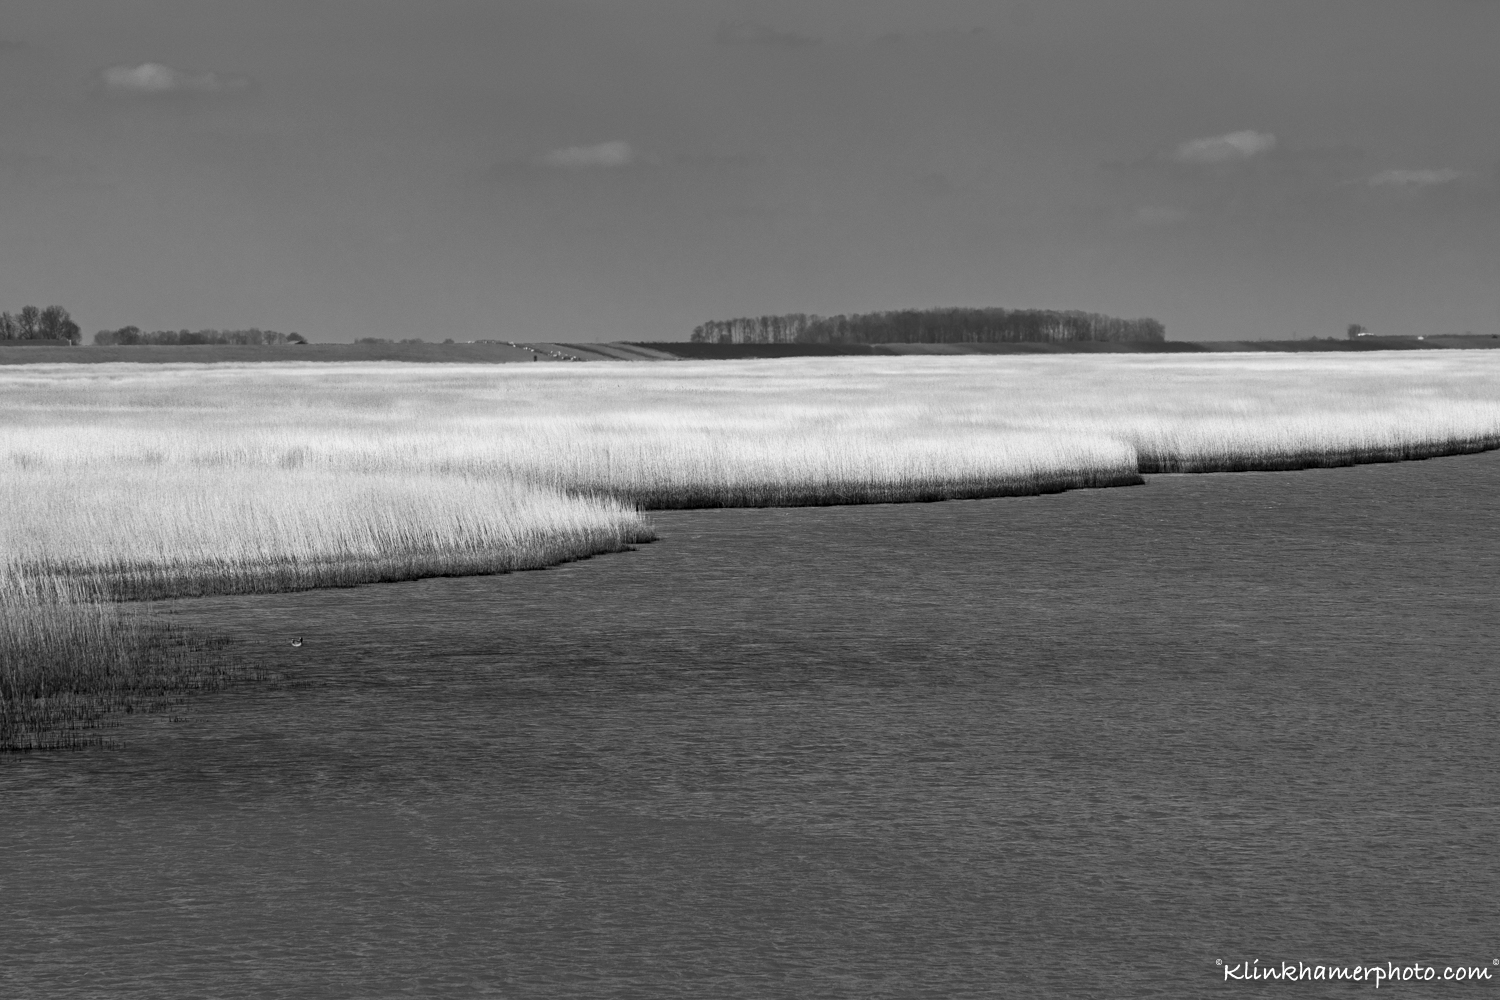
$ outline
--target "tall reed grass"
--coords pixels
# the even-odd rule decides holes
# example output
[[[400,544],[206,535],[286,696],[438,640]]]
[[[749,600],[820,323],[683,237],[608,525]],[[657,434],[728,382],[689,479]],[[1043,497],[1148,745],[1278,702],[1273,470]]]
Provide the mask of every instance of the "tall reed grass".
[[[55,749],[80,746],[99,741],[90,731],[110,712],[160,708],[173,703],[189,692],[215,689],[242,671],[234,664],[212,655],[205,642],[188,638],[158,619],[104,600],[65,580],[0,576],[0,751]]]
[[[62,580],[113,600],[306,589],[445,575],[469,575],[537,568],[624,548],[653,536],[640,514],[613,499],[573,497],[513,483],[456,475],[343,472],[313,468],[172,465],[164,464],[99,467],[86,465],[28,466],[11,470],[0,483],[0,502],[12,517],[0,529],[8,572],[18,578]]]
[[[51,475],[153,467],[189,479],[207,469],[289,470],[473,479],[535,486],[575,496],[608,496],[644,507],[851,502],[989,495],[1137,482],[1143,472],[1294,468],[1491,448],[1500,438],[1500,356],[1477,352],[1415,352],[1385,355],[1286,355],[830,358],[642,365],[532,366],[337,364],[27,366],[0,373],[0,470],[32,467]]]

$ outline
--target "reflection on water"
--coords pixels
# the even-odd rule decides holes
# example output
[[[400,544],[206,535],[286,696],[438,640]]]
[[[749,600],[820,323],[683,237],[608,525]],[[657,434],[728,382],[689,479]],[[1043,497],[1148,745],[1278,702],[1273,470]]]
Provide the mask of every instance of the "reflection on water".
[[[1499,454],[1390,466],[1284,474],[1152,478],[1148,486],[1035,498],[878,507],[658,514],[661,541],[636,551],[537,573],[175,604],[181,623],[231,635],[244,654],[295,683],[201,699],[179,715],[128,719],[116,749],[0,760],[0,994],[11,996],[1193,996],[1228,989],[1214,960],[1490,963],[1500,922],[1496,684]]]

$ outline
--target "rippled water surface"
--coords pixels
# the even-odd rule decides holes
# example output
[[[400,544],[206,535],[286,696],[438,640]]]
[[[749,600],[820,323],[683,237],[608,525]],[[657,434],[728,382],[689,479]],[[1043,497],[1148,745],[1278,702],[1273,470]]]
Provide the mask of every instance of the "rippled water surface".
[[[201,997],[756,997],[1187,996],[1265,989],[1224,983],[1217,961],[1489,963],[1500,956],[1500,739],[1497,704],[1500,454],[1283,475],[1153,477],[1146,487],[931,505],[658,514],[659,543],[540,573],[174,604],[180,623],[231,636],[241,653],[288,682],[200,698],[178,714],[129,718],[111,748],[0,759],[0,996]],[[1441,984],[1400,994],[1474,992]]]

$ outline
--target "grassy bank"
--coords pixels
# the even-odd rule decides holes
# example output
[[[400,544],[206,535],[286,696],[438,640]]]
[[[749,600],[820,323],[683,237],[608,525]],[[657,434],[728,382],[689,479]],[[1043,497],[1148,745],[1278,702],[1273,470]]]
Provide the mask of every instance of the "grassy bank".
[[[655,365],[403,365],[399,364],[37,365],[0,369],[0,579],[13,581],[5,613],[36,649],[115,649],[97,663],[139,662],[148,677],[159,640],[109,624],[107,603],[44,599],[46,586],[112,600],[304,588],[538,567],[627,547],[652,535],[638,508],[867,503],[1022,495],[1134,483],[1154,472],[1292,469],[1452,454],[1500,446],[1500,354],[1455,351],[1338,355],[1130,355],[875,357]],[[86,667],[73,691],[121,683],[103,667]]]

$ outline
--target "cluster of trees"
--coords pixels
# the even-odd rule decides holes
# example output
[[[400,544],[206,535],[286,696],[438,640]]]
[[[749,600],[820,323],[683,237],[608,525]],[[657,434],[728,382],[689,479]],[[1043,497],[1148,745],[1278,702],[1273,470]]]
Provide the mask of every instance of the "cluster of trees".
[[[989,343],[1014,342],[1113,341],[1162,342],[1165,338],[1163,325],[1155,319],[1121,319],[1083,311],[1009,310],[998,308],[949,308],[945,309],[909,310],[823,317],[804,314],[742,318],[704,323],[693,330],[692,342],[729,344],[744,343]]]
[[[392,340],[384,338],[370,337],[358,338],[353,343],[360,344],[369,344],[373,345],[384,344],[422,344],[427,342],[421,338],[410,338],[398,340]],[[453,343],[453,340],[449,339],[443,343]]]
[[[95,345],[256,345],[305,344],[306,340],[296,332],[284,333],[256,328],[241,330],[219,330],[215,329],[143,332],[136,326],[128,326],[115,330],[102,330],[94,335]]]
[[[738,318],[728,320],[707,322],[695,328],[691,338],[692,342],[730,344],[797,343],[812,323],[820,321],[821,317],[800,313]]]
[[[80,329],[64,307],[56,305],[40,308],[28,305],[14,315],[8,312],[0,313],[0,340],[61,340],[76,344],[80,339]]]

